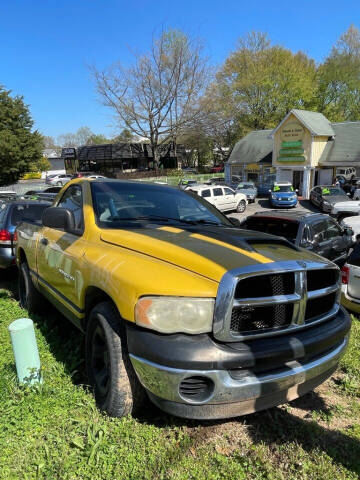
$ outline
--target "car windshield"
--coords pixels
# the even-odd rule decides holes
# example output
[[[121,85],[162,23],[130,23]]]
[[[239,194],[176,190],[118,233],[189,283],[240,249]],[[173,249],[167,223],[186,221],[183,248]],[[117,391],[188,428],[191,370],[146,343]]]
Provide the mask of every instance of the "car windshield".
[[[342,196],[340,195],[346,196],[346,193],[340,188],[334,187],[328,186],[330,187],[323,187],[322,190],[322,195],[325,196]]]
[[[5,218],[7,210],[6,208],[7,204],[1,202],[0,205],[0,225],[4,223]]]
[[[289,185],[275,185],[273,188],[273,192],[293,192],[293,187]]]
[[[298,222],[284,219],[276,218],[263,218],[249,217],[246,221],[246,225],[247,229],[266,233],[284,237],[293,243],[295,242],[298,231]]]
[[[232,226],[234,225],[220,212],[208,202],[195,194],[167,187],[134,183],[110,182],[92,182],[91,187],[95,213],[97,224],[101,227],[108,228],[137,227],[150,222],[157,223],[201,224]]]
[[[240,189],[253,189],[254,187],[254,185],[250,183],[240,183],[237,188]]]

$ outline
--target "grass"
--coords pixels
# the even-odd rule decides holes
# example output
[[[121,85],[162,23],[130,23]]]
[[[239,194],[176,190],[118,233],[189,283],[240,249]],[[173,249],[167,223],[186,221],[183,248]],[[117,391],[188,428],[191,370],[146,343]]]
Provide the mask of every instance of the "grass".
[[[0,479],[8,479],[243,479],[354,479],[360,476],[360,322],[354,319],[351,344],[338,372],[327,382],[313,393],[283,406],[241,418],[214,422],[185,421],[168,416],[151,406],[141,418],[112,419],[97,410],[91,392],[85,387],[82,336],[52,309],[44,318],[35,318],[37,339],[43,367],[44,384],[36,388],[18,387],[7,326],[15,319],[27,315],[13,297],[10,282],[0,293]]]

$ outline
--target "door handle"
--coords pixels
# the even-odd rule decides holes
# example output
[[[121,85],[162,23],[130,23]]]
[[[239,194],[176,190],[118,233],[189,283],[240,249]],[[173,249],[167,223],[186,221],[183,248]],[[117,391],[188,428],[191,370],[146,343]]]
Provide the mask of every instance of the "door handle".
[[[49,243],[47,238],[43,237],[41,240],[41,243],[46,246],[47,244],[48,246],[48,242]]]

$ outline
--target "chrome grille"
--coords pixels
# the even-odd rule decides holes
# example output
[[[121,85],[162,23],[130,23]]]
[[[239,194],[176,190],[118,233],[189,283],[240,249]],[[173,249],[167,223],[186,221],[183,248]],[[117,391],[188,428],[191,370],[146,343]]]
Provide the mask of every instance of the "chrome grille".
[[[334,315],[339,307],[339,272],[338,268],[327,263],[290,261],[257,265],[228,272],[223,278],[220,284],[215,307],[214,330],[214,336],[221,341],[234,341],[284,333],[290,330],[299,329],[314,323],[319,323]]]

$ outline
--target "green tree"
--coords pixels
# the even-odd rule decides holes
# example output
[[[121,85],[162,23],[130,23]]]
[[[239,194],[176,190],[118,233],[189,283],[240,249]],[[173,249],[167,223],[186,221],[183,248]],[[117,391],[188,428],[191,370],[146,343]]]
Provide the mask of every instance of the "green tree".
[[[1,167],[0,174],[0,186],[7,185],[17,182],[22,175],[29,171],[31,164],[37,161],[42,157],[43,139],[38,131],[32,131],[33,123],[28,107],[21,96],[11,96],[11,92],[0,86],[0,163]]]
[[[41,172],[46,172],[51,169],[51,165],[49,161],[46,157],[41,157],[36,163],[36,171]]]
[[[111,140],[106,137],[105,135],[101,134],[93,134],[87,139],[86,144],[87,145],[101,145],[111,143]]]
[[[57,144],[62,147],[77,147],[87,145],[91,138],[95,136],[95,135],[89,127],[85,126],[80,128],[74,133],[67,133],[59,135],[57,139]]]
[[[120,132],[120,134],[113,138],[112,141],[112,142],[117,143],[130,143],[136,141],[138,138],[138,136],[134,135],[129,129],[125,128]]]
[[[318,109],[328,118],[333,121],[354,121],[360,119],[360,30],[354,26],[352,24],[347,31],[343,34],[332,49],[330,54],[322,65],[318,68],[318,82],[319,86],[318,99]]]
[[[278,45],[272,46],[265,33],[254,32],[239,41],[238,48],[230,54],[217,76],[215,88],[218,92],[219,101],[223,103],[223,108],[231,112],[233,118],[238,124],[238,128],[246,130],[272,128],[293,108],[313,108],[316,94],[316,70],[314,61],[302,52],[295,53]]]

